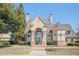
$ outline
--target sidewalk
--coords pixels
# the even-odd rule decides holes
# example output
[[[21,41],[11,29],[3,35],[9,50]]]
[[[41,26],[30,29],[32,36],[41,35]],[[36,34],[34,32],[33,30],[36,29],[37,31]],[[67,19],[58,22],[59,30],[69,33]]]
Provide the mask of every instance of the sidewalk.
[[[32,50],[30,54],[28,55],[33,56],[46,56],[46,52],[44,48],[40,47],[35,48],[37,47],[33,48],[32,49]]]

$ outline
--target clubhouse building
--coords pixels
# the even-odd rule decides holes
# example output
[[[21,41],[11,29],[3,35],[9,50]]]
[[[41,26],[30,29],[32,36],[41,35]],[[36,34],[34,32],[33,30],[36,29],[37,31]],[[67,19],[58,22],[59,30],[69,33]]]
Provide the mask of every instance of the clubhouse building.
[[[48,44],[45,43],[49,42],[53,42],[55,44],[53,45],[60,46],[64,46],[68,44],[69,43],[73,43],[75,40],[76,35],[72,27],[70,26],[72,25],[66,24],[57,23],[55,24],[53,23],[53,19],[52,14],[49,14],[48,19],[45,19],[40,16],[36,16],[35,19],[32,20],[29,16],[28,12],[26,15],[27,19],[26,17],[27,22],[26,20],[27,24],[26,25],[25,35],[25,39],[26,41],[30,41],[31,42],[31,46],[34,47],[40,46],[44,47]]]

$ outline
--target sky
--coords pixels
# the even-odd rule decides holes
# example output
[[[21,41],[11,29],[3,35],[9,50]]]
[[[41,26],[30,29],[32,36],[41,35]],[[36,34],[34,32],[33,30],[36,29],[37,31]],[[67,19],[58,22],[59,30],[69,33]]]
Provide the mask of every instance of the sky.
[[[58,22],[62,23],[63,24],[70,24],[75,31],[76,31],[79,24],[79,4],[75,3],[76,4],[70,3],[71,4],[65,3],[59,3],[61,4],[57,3],[25,3],[23,4],[25,13],[29,13],[30,18],[33,19],[37,16],[41,16],[46,20],[47,20],[50,13],[54,14],[53,15],[53,18],[52,23],[54,23],[54,24]],[[17,6],[20,4],[15,4]]]

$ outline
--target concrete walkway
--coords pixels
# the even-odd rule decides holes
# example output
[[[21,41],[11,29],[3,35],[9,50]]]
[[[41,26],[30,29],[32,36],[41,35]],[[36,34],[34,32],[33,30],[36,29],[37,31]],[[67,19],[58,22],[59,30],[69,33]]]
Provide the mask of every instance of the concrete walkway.
[[[44,48],[40,47],[34,48],[36,47],[32,48],[32,50],[30,54],[28,55],[33,56],[46,56],[46,52]]]

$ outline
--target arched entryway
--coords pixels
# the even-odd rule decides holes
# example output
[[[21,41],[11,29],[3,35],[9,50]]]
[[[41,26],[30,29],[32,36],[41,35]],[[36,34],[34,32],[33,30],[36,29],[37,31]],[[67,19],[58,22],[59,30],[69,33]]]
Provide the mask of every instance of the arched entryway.
[[[42,39],[43,35],[42,30],[41,28],[37,28],[36,31],[35,37],[35,41],[36,45],[42,45]]]
[[[42,47],[46,47],[46,30],[45,30],[41,28],[37,28],[33,31],[32,32],[32,38],[31,45],[32,47],[36,47],[41,46]]]

